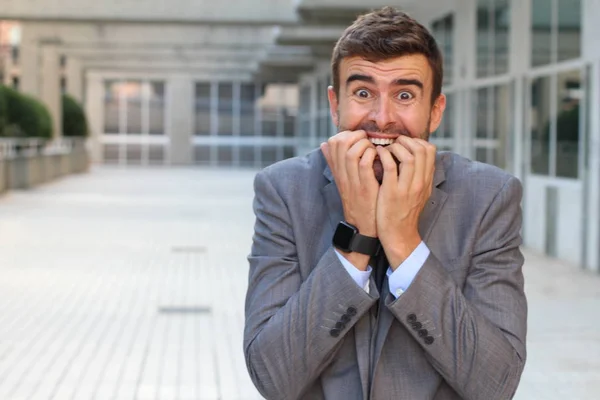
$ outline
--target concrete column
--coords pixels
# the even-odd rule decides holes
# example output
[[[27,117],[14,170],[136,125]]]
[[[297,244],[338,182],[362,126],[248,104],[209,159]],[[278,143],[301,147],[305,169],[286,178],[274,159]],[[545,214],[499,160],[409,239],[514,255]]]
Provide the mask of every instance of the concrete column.
[[[47,45],[42,47],[42,61],[41,92],[39,96],[48,109],[53,119],[53,139],[57,139],[61,138],[63,134],[62,129],[62,99],[60,85],[60,65],[59,54],[55,46]]]
[[[455,140],[456,152],[467,157],[473,157],[472,140],[474,133],[473,120],[471,111],[473,107],[472,95],[470,86],[475,79],[476,71],[476,10],[477,4],[476,0],[457,0],[454,17],[455,21],[454,46],[455,55],[454,62],[454,84],[457,93],[454,99],[457,102],[455,106],[455,129],[456,135]]]
[[[167,103],[167,134],[170,140],[170,163],[176,165],[188,165],[192,164],[192,156],[193,148],[192,144],[194,109],[192,101],[194,97],[192,80],[187,76],[173,76],[167,83],[166,97]]]
[[[85,110],[88,121],[88,127],[90,131],[89,139],[91,158],[92,163],[103,163],[103,151],[101,137],[103,135],[104,113],[104,91],[103,82],[100,76],[88,75],[86,79],[87,96],[85,102]]]
[[[583,148],[588,154],[582,153],[582,157],[587,156],[588,162],[584,166],[585,176],[584,184],[586,200],[584,212],[586,225],[585,236],[586,241],[584,263],[586,269],[600,273],[600,164],[600,116],[597,111],[600,106],[600,47],[597,40],[600,34],[600,26],[597,22],[597,17],[600,13],[600,0],[588,0],[583,2],[582,17],[583,21],[582,32],[582,57],[591,64],[590,75],[586,77],[589,100],[588,121],[589,121],[587,142]]]
[[[20,80],[20,90],[25,93],[38,98],[40,91],[39,83],[40,59],[38,40],[34,23],[23,23],[22,28],[22,34],[20,48],[20,58],[19,63],[21,75]]]
[[[66,70],[66,83],[67,93],[80,103],[83,103],[83,69],[80,61],[71,57],[67,59]]]

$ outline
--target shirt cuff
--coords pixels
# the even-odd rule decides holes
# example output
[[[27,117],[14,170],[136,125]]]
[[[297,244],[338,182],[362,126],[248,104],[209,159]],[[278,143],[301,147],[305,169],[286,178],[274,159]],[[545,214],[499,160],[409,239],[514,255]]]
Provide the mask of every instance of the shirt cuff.
[[[353,265],[343,256],[334,248],[335,253],[346,270],[359,287],[363,288],[368,294],[368,285],[370,276],[372,272],[371,266],[368,266],[367,271],[361,271]]]
[[[406,260],[393,272],[390,267],[387,272],[390,293],[397,298],[401,296],[408,288],[426,261],[430,254],[430,251],[426,244],[422,241]]]

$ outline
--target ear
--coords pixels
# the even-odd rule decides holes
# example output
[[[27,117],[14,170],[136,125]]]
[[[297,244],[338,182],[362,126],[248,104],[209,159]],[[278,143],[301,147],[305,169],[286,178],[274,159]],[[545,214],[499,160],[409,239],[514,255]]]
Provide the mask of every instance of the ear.
[[[328,97],[331,117],[333,122],[336,127],[339,126],[338,99],[334,89],[333,86],[329,86],[327,90],[328,90]]]
[[[444,94],[440,94],[440,95],[436,100],[432,108],[430,117],[431,117],[430,121],[429,132],[430,134],[437,130],[442,120],[443,116],[446,106],[446,97]]]

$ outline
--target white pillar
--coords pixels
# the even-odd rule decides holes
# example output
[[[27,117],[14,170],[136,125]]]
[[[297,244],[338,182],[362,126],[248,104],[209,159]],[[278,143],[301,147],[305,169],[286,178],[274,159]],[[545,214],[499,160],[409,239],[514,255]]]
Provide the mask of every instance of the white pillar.
[[[188,165],[192,164],[192,158],[193,148],[192,144],[194,109],[192,102],[194,98],[193,87],[193,81],[187,76],[173,76],[167,83],[166,97],[167,103],[167,119],[166,123],[167,129],[167,134],[170,140],[170,163],[178,165]]]
[[[41,55],[42,53],[42,72],[40,85],[41,89],[40,97],[42,101],[48,109],[52,117],[53,123],[53,139],[57,139],[63,136],[62,127],[62,100],[60,84],[60,66],[59,55],[56,47],[51,45],[46,45],[42,47]]]
[[[88,122],[91,159],[92,163],[103,163],[103,151],[101,137],[103,135],[104,111],[104,91],[103,82],[100,76],[87,74],[86,81],[87,94],[85,102],[85,111]]]
[[[21,73],[20,82],[20,90],[25,93],[38,98],[40,92],[39,82],[40,60],[39,48],[35,25],[32,23],[23,23],[22,28],[22,35],[20,47],[19,65]]]
[[[582,57],[591,64],[589,80],[587,85],[589,100],[588,119],[589,123],[588,130],[588,140],[585,148],[586,154],[581,153],[581,157],[587,156],[589,161],[585,169],[586,171],[584,185],[587,197],[586,206],[584,212],[586,224],[585,238],[586,242],[586,250],[584,267],[592,271],[600,272],[600,158],[600,115],[596,111],[600,105],[600,48],[597,44],[600,33],[600,25],[596,20],[600,12],[600,0],[584,0],[582,6]]]
[[[476,18],[477,4],[476,0],[457,0],[455,12],[454,61],[454,84],[457,94],[454,99],[456,103],[455,108],[455,133],[456,152],[467,157],[473,156],[472,141],[474,134],[473,120],[471,111],[473,104],[471,91],[470,87],[475,78],[476,72]]]
[[[83,70],[80,61],[74,58],[70,57],[67,59],[66,70],[66,83],[67,93],[77,101],[81,104],[83,103]]]

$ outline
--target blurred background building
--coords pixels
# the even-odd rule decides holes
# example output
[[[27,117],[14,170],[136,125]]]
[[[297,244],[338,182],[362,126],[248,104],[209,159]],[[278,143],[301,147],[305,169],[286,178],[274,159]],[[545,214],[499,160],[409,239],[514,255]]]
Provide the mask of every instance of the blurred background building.
[[[199,165],[225,167],[262,167],[291,156],[304,154],[336,131],[329,114],[326,88],[332,82],[329,63],[333,45],[346,26],[359,14],[384,5],[399,6],[432,29],[445,55],[444,91],[449,98],[444,122],[432,139],[438,146],[508,170],[524,182],[524,240],[529,247],[600,272],[600,46],[599,1],[588,0],[399,0],[389,3],[373,0],[257,0],[216,1],[166,0],[93,1],[89,0],[3,0],[0,10],[0,80],[45,102],[53,117],[55,137],[60,137],[61,93],[67,93],[84,104],[91,130],[90,145],[94,162],[123,165]]]

